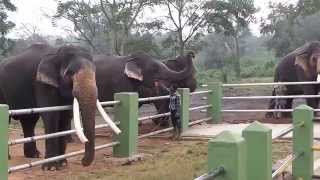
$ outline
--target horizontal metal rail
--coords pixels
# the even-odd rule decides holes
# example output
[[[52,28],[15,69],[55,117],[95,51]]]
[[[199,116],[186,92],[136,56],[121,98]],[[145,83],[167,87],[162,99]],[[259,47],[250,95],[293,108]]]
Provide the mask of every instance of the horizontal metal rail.
[[[199,177],[193,180],[211,180],[216,177],[217,177],[225,172],[225,171],[224,167],[221,166],[217,168],[212,171],[209,172],[203,175],[202,175]]]
[[[279,132],[279,133],[272,137],[272,140],[280,138],[288,134],[294,130],[294,126],[292,125],[287,128]]]
[[[84,154],[85,150],[81,150],[79,151],[73,152],[66,154],[50,158],[37,161],[24,164],[16,166],[11,167],[8,169],[8,173],[16,172],[17,171],[26,169],[37,166],[47,163],[56,161],[61,160],[72,157],[82,154]],[[119,142],[113,142],[108,144],[97,146],[96,145],[95,150],[99,150],[110,147],[120,144]]]
[[[223,110],[220,112],[231,113],[238,113],[253,112],[293,112],[293,109],[249,109],[245,110]]]
[[[197,91],[190,93],[190,95],[194,95],[203,94],[209,93],[212,91],[210,90],[206,90],[204,91]]]
[[[55,106],[49,107],[33,108],[25,109],[13,110],[9,110],[9,114],[12,115],[21,115],[28,114],[41,113],[46,112],[61,111],[70,110],[72,109],[72,105],[67,105],[65,106]],[[103,106],[114,105],[120,103],[120,101],[109,101],[107,102],[101,102],[102,107]]]
[[[139,102],[145,102],[159,100],[168,99],[171,97],[169,95],[165,95],[165,96],[149,97],[145,98],[139,98]]]
[[[171,113],[170,112],[166,112],[168,113],[159,114],[148,116],[143,117],[139,118],[138,117],[138,121],[143,121],[151,119],[153,119],[157,118],[170,116]]]
[[[226,100],[248,100],[253,99],[251,100],[262,99],[280,99],[297,98],[320,98],[320,95],[292,95],[288,96],[247,96],[231,97],[224,97],[221,99]]]
[[[204,106],[193,107],[189,108],[189,111],[200,110],[198,109],[203,109],[208,108],[213,106],[211,105],[202,105]]]
[[[320,82],[314,81],[308,81],[306,82],[280,82],[264,83],[248,83],[232,84],[224,84],[221,86],[226,87],[243,86],[265,86],[282,85],[311,85],[320,84]],[[200,85],[203,87],[208,87],[208,85],[204,84],[206,85]]]
[[[206,117],[208,118],[205,118],[198,120],[190,122],[189,125],[190,126],[197,124],[199,124],[213,119],[210,117]]]
[[[54,138],[64,136],[71,134],[75,134],[77,130],[73,129],[71,130],[70,130],[59,132],[48,134],[41,135],[35,136],[24,138],[12,140],[8,141],[8,145],[10,146],[20,144],[32,142],[39,140]],[[105,128],[106,127],[110,127],[108,126],[110,125],[106,124],[95,125],[95,129]],[[120,122],[116,122],[117,125],[121,123]]]
[[[276,170],[272,173],[272,178],[274,178],[279,174],[283,172],[290,164],[291,163],[296,159],[302,155],[304,153],[301,153],[297,155],[292,155],[292,154],[286,157],[282,165]]]
[[[155,135],[173,130],[173,127],[169,127],[171,128],[167,128],[159,130],[145,134],[139,136],[138,139],[149,137]],[[189,124],[190,126],[204,122],[211,120],[213,118],[209,117],[211,118],[206,118],[190,122]]]

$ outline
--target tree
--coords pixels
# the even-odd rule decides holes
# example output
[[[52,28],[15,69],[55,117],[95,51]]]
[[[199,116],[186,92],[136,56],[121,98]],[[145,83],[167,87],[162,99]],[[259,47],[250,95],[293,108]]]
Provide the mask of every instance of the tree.
[[[233,38],[234,42],[233,54],[235,62],[234,63],[234,68],[237,77],[240,77],[241,70],[240,67],[240,55],[239,38],[248,32],[248,25],[255,20],[254,14],[257,10],[254,5],[254,0],[236,0],[218,1],[214,0],[207,3],[207,8],[216,10],[208,14],[207,18],[209,26],[214,27],[217,32],[223,32],[224,34]]]
[[[75,0],[73,1],[59,2],[57,13],[53,18],[64,18],[70,20],[74,25],[75,31],[79,33],[80,37],[88,43],[93,49],[97,49],[94,40],[98,35],[99,39],[104,36],[104,40],[109,42],[112,54],[122,55],[127,54],[125,46],[131,33],[134,34],[133,29],[139,26],[138,16],[142,13],[145,7],[151,6],[157,2],[157,0],[105,0],[93,1]]]
[[[319,39],[319,34],[317,30],[319,22],[320,13],[319,12],[320,6],[320,2],[317,0],[300,0],[296,3],[292,4],[274,3],[270,3],[269,8],[270,6],[271,11],[267,18],[262,20],[261,29],[261,33],[270,35],[272,37],[266,42],[268,49],[273,49],[278,57],[284,56],[291,51],[305,43],[307,41]]]
[[[16,9],[16,7],[12,4],[10,0],[3,0],[1,1],[0,2],[0,43],[0,55],[5,56],[6,56],[8,52],[9,52],[13,45],[14,44],[12,40],[6,37],[6,36],[13,27],[14,29],[15,24],[7,19],[8,17],[7,12],[10,11],[15,11]]]

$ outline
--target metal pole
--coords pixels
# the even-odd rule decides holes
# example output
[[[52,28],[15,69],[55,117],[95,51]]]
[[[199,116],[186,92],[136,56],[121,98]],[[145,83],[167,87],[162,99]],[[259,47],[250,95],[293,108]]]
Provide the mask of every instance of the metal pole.
[[[9,114],[8,112],[9,108],[7,105],[1,104],[0,107],[0,147],[0,175],[1,179],[7,180],[8,178],[8,171],[7,173],[8,167],[8,143],[7,145],[8,139],[8,130]]]
[[[116,93],[114,99],[119,101],[122,103],[115,105],[114,109],[115,115],[115,119],[116,121],[120,121],[120,123],[119,128],[123,131],[119,135],[115,136],[116,140],[120,142],[121,143],[113,148],[114,156],[119,157],[129,157],[135,154],[137,149],[138,126],[138,94],[136,93]]]
[[[256,112],[293,112],[293,109],[248,109],[244,110],[222,110],[222,112],[229,113],[241,113]]]
[[[247,166],[247,180],[271,180],[272,162],[272,133],[271,129],[267,127],[256,121],[243,130],[242,134],[245,139],[247,146],[247,162],[246,160]]]
[[[294,128],[293,135],[293,152],[294,154],[298,154],[303,153],[303,155],[297,158],[293,163],[292,169],[293,177],[296,179],[310,180],[312,179],[313,171],[313,152],[312,148],[313,142],[313,122],[314,114],[312,109],[308,106],[304,105],[301,105],[296,108],[295,109],[293,113],[293,123],[295,124],[299,124],[303,123],[303,125],[298,128]]]

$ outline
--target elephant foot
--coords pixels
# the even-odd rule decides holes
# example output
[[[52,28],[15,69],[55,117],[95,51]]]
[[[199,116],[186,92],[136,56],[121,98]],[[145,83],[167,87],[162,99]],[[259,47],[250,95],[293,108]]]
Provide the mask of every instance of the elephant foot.
[[[41,153],[36,149],[34,150],[25,149],[27,150],[24,150],[24,154],[26,158],[40,158]]]
[[[61,160],[48,163],[42,165],[42,170],[45,171],[57,171],[61,170],[68,165],[67,160],[65,159]]]

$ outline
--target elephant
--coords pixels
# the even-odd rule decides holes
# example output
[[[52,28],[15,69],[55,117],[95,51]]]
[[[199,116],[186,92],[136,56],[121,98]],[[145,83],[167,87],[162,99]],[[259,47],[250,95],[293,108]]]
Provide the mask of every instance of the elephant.
[[[5,59],[0,63],[0,103],[8,104],[10,109],[22,109],[27,108],[69,105],[76,101],[80,107],[84,134],[88,141],[85,144],[85,152],[82,161],[82,166],[88,166],[92,163],[95,153],[94,149],[95,145],[95,111],[98,94],[95,77],[95,66],[90,52],[83,48],[71,45],[65,45],[58,48],[47,45],[38,43],[32,45],[16,56],[12,56]],[[36,123],[40,116],[43,120],[46,134],[67,130],[70,126],[72,115],[72,111],[61,111],[47,112],[24,115],[14,115],[10,118],[20,121],[23,131],[25,137],[34,136],[34,130]],[[56,138],[46,139],[45,144],[45,158],[50,158],[56,156],[65,154],[66,148],[66,141],[64,136]],[[24,153],[25,157],[36,158],[40,155],[35,142],[32,142],[24,144]],[[66,159],[41,165],[43,170],[59,170],[67,163]]]
[[[275,71],[274,82],[293,82],[316,81],[320,81],[320,41],[312,41],[306,43],[292,52],[285,56],[282,60],[277,66]],[[314,95],[318,94],[319,90],[319,85],[286,85],[282,94],[289,95],[297,95],[301,94],[310,95]],[[284,102],[279,100],[280,106],[284,105],[286,109],[291,109],[292,107],[293,98],[286,98]],[[307,98],[306,101],[309,106],[313,108],[317,108],[319,99],[315,98]],[[279,105],[274,99],[269,101],[269,109],[273,109]],[[266,118],[273,117],[273,113],[266,113]],[[292,113],[283,113],[284,116],[290,116]],[[275,94],[275,92],[272,93]]]
[[[138,52],[128,56],[112,56],[100,55],[94,56],[94,60],[96,68],[96,77],[99,95],[99,99],[104,101],[108,101],[113,100],[114,93],[123,92],[138,92],[140,97],[145,97],[145,94],[140,94],[141,89],[145,88],[154,90],[160,84],[164,85],[173,82],[181,81],[182,80],[189,76],[189,75],[193,70],[191,65],[187,65],[179,71],[172,70],[166,65],[160,61],[155,59],[148,55],[142,52]],[[188,64],[192,63],[192,61],[187,61]]]
[[[183,56],[179,56],[175,59],[168,60],[164,61],[164,64],[168,66],[171,69],[176,71],[180,71],[188,66],[190,66],[190,72],[185,78],[178,81],[175,81],[169,83],[171,84],[166,84],[166,87],[172,86],[172,85],[179,88],[189,88],[190,92],[194,92],[197,87],[197,81],[195,76],[196,72],[195,68],[192,61],[195,56],[193,52],[190,52]],[[162,96],[167,95],[170,93],[169,92],[166,88],[150,89],[143,87],[139,89],[140,93],[143,97]],[[156,108],[158,113],[160,114],[169,112],[169,100],[167,99],[163,99],[165,100],[160,100],[153,102]],[[162,126],[168,126],[168,117],[164,117],[166,118],[161,118],[153,119],[154,124],[159,124]]]

